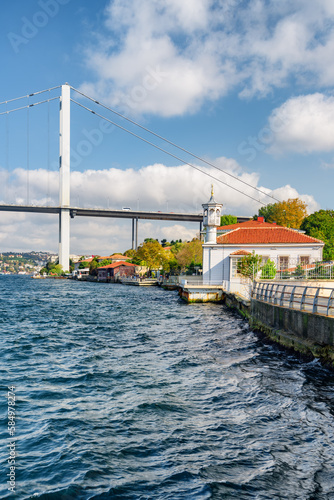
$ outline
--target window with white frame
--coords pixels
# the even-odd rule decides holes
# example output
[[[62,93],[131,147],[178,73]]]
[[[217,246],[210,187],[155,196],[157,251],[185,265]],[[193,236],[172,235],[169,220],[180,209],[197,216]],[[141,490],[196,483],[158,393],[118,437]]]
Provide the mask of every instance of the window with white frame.
[[[299,258],[299,262],[301,266],[305,266],[309,264],[310,262],[310,257],[308,256],[300,256]]]
[[[283,270],[288,269],[289,265],[289,257],[287,256],[279,256],[278,264],[279,266],[279,270]]]
[[[238,271],[238,269],[237,264],[240,259],[240,257],[231,257],[231,278],[235,278],[241,274]]]

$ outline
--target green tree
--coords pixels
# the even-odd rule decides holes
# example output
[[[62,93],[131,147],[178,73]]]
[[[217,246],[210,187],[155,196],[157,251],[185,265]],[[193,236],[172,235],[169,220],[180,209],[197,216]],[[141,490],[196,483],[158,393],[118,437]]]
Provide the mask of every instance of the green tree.
[[[40,270],[40,274],[57,275],[59,275],[64,274],[62,268],[62,266],[60,266],[58,261],[54,263],[55,262],[48,261],[50,262],[47,262],[46,266]]]
[[[143,244],[139,246],[136,257],[150,269],[160,269],[164,263],[167,259],[165,251],[158,241],[151,239],[147,239]]]
[[[153,242],[158,241],[158,239],[149,238],[145,238],[147,239],[144,239],[144,243]]]
[[[182,243],[182,241],[176,241],[176,242],[172,240],[171,245],[171,251],[175,256],[178,253],[185,244],[186,243]]]
[[[274,279],[277,271],[276,268],[274,261],[268,259],[266,263],[262,266],[261,271],[261,278],[264,279]]]
[[[95,256],[92,260],[89,265],[89,274],[93,276],[97,276],[98,273],[97,268],[101,266],[102,265],[98,262],[99,256]]]
[[[305,230],[306,234],[312,237],[322,240],[325,244],[323,252],[323,260],[334,260],[334,210],[320,210],[315,212],[304,219],[299,229]]]
[[[183,244],[182,248],[177,252],[176,256],[176,260],[179,266],[183,270],[190,267],[198,266],[202,266],[202,242],[198,239],[195,238],[190,242]]]
[[[235,224],[237,223],[237,217],[235,216],[226,214],[226,215],[221,216],[220,221],[220,225],[223,226]]]
[[[79,268],[80,269],[88,268],[89,267],[89,263],[86,261],[80,261]]]
[[[276,204],[268,204],[268,205],[261,207],[258,212],[258,215],[256,215],[253,217],[256,221],[258,218],[259,217],[264,217],[264,220],[267,222],[271,222],[273,221],[272,216],[274,209],[274,208]]]
[[[161,242],[162,247],[171,246],[171,243],[166,240],[167,239],[162,239]]]
[[[136,254],[136,250],[132,249],[128,249],[130,250],[126,250],[126,252],[124,252],[124,254],[127,258],[128,256],[129,261],[134,258],[134,257]]]
[[[98,262],[98,267],[106,266],[110,264],[111,264],[111,259],[103,259],[102,261]]]
[[[252,254],[247,255],[243,257],[238,261],[237,266],[238,272],[242,275],[249,278],[254,279],[257,273],[260,268],[261,260],[262,262],[262,257],[259,255],[255,254],[255,251],[253,251]]]
[[[50,270],[48,274],[52,275],[56,275],[59,276],[63,274],[64,274],[63,271],[62,266],[59,264],[55,264]]]
[[[293,277],[301,279],[302,278],[305,276],[305,272],[301,264],[298,264],[292,274]]]

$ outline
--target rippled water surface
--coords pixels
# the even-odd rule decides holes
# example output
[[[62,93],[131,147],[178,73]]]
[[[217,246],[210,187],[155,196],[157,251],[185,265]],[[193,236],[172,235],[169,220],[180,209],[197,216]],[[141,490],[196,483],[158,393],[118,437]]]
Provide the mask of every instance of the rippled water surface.
[[[172,500],[237,499],[334,499],[333,430],[334,376],[316,362],[309,363],[299,360],[276,347],[264,343],[249,329],[248,324],[221,305],[208,304],[184,305],[175,292],[167,292],[160,289],[74,282],[65,280],[33,280],[28,278],[0,276],[0,371],[1,377],[0,412],[1,420],[0,459],[1,463],[0,498],[12,497],[6,485],[8,471],[7,386],[16,385],[16,499],[168,499]]]

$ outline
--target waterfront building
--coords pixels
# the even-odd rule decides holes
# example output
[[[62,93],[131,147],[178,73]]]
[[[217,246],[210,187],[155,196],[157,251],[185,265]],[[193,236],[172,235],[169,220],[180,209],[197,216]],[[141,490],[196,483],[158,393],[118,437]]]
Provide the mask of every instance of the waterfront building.
[[[300,231],[280,226],[275,223],[267,223],[261,216],[257,221],[252,220],[227,226],[220,227],[220,217],[218,218],[222,205],[215,202],[212,193],[209,203],[203,205],[203,225],[205,229],[205,240],[203,246],[203,284],[218,284],[224,281],[237,282],[241,281],[238,272],[238,261],[245,256],[254,253],[261,256],[263,266],[270,258],[278,271],[290,270],[298,265],[306,266],[322,260],[324,242],[306,235]]]
[[[114,281],[121,277],[130,277],[135,275],[136,265],[131,263],[119,261],[120,262],[115,262],[108,265],[97,268],[98,276],[98,281]]]
[[[86,258],[80,261],[80,260],[74,263],[74,271],[79,271],[79,269],[81,263],[84,262],[90,264],[92,262],[93,258],[94,257],[88,257],[90,258]],[[84,268],[89,270],[89,266],[88,268]],[[83,269],[80,270],[81,272]]]

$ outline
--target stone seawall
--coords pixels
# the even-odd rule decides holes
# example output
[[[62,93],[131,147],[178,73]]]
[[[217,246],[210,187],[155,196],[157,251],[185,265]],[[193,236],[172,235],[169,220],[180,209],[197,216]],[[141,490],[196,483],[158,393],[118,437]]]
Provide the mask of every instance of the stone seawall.
[[[242,315],[247,320],[254,331],[262,332],[267,337],[285,347],[313,358],[319,358],[325,364],[334,369],[334,317],[330,317],[271,304],[254,299],[248,300],[237,294],[227,292],[217,287],[189,287],[179,287],[179,296],[188,303],[201,302],[221,302]]]
[[[254,329],[262,332],[271,339],[286,347],[293,349],[304,354],[319,358],[325,363],[334,368],[334,318],[318,314],[286,308],[252,299],[250,311],[250,326]]]

